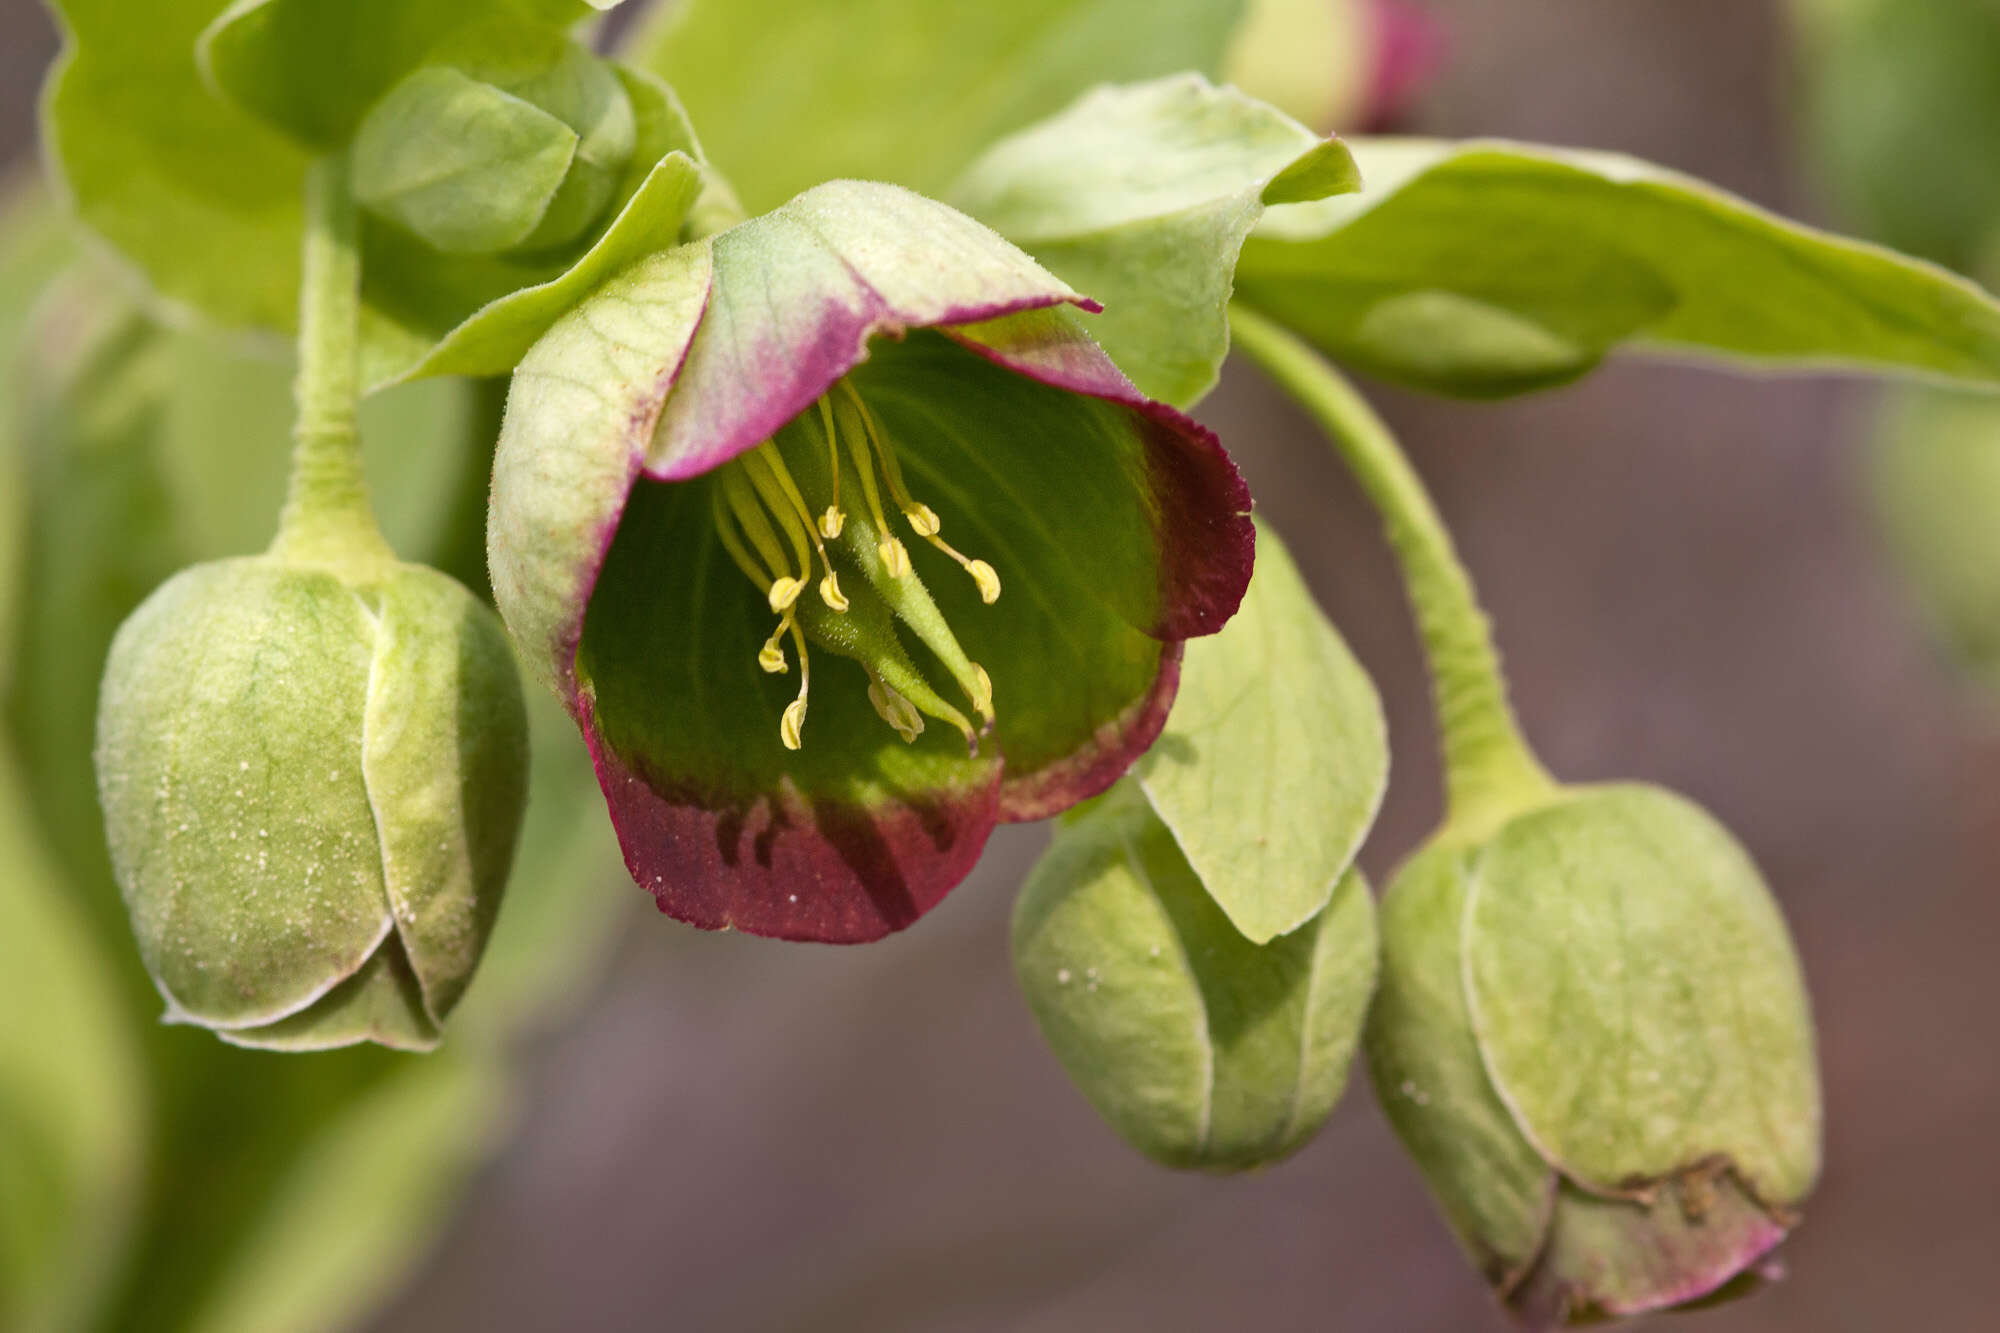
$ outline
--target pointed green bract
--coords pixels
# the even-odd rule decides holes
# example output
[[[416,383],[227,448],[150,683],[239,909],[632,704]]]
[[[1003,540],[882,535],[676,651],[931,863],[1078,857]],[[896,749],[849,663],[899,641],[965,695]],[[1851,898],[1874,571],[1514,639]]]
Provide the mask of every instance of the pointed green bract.
[[[970,167],[950,192],[953,202],[1023,247],[1075,287],[1107,306],[1092,332],[1144,393],[1185,407],[1212,388],[1228,349],[1227,307],[1237,254],[1267,205],[1314,200],[1357,190],[1361,180],[1344,145],[1323,139],[1274,109],[1231,89],[1217,89],[1195,74],[1096,90],[1059,114],[997,143]]]
[[[1301,1146],[1322,1124],[1342,1092],[1375,973],[1374,907],[1360,875],[1349,873],[1322,914],[1282,939],[1256,946],[1236,932],[1134,785],[1127,781],[1065,822],[1016,903],[1012,933],[1015,974],[1045,1038],[1095,1109],[1135,1148],[1170,1166],[1238,1170],[1276,1160]]]
[[[476,81],[451,68],[421,69],[401,83],[364,120],[353,150],[354,191],[360,205],[408,230],[445,253],[490,253],[514,248],[536,231],[569,171],[579,143],[575,133],[554,116],[487,83]]]
[[[680,91],[719,164],[754,212],[766,209],[821,181],[841,177],[889,181],[933,193],[942,191],[985,143],[1055,111],[1096,83],[1148,78],[1189,69],[1215,74],[1241,13],[1241,0],[1021,0],[1003,5],[939,3],[934,0],[693,0],[660,10],[630,47],[629,58],[663,76]]]
[[[602,231],[578,253],[445,256],[391,225],[375,224],[364,231],[363,383],[374,387],[427,375],[507,375],[541,334],[593,289],[630,264],[678,239],[691,214],[725,188],[706,173],[701,150],[673,93],[653,78],[622,69],[617,72],[636,115],[636,147],[606,210]]]
[[[1386,727],[1374,685],[1315,602],[1287,553],[1268,526],[1259,526],[1257,567],[1242,608],[1220,634],[1187,645],[1179,693],[1165,731],[1133,773],[1210,894],[1241,933],[1258,945],[1294,930],[1319,913],[1347,872],[1378,811],[1389,777]]]
[[[1672,353],[1763,369],[1846,370],[2000,385],[2000,305],[1969,282],[1870,244],[1842,239],[1782,219],[1701,183],[1629,158],[1502,143],[1359,138],[1349,141],[1367,186],[1359,196],[1273,210],[1245,246],[1237,275],[1237,297],[1302,333],[1328,354],[1390,379],[1448,394],[1495,397],[1577,378],[1618,348]]]
[[[496,17],[516,18],[559,28],[573,23],[590,13],[581,0],[234,0],[201,35],[200,58],[205,73],[225,99],[317,151],[336,150],[347,141],[369,107],[457,31]]]
[[[1719,1156],[1770,1206],[1803,1199],[1818,1173],[1820,1097],[1804,986],[1784,923],[1747,856],[1718,824],[1691,804],[1655,788],[1629,786],[1580,790],[1569,799],[1511,822],[1480,854],[1466,911],[1464,975],[1474,1026],[1489,1075],[1523,1130],[1548,1160],[1585,1186],[1606,1192],[1632,1188]]]

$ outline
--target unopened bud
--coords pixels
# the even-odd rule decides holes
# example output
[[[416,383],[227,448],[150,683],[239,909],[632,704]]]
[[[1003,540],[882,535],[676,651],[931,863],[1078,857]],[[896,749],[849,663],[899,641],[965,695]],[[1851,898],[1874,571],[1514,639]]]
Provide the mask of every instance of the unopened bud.
[[[1015,975],[1045,1038],[1085,1097],[1129,1144],[1164,1165],[1234,1171],[1274,1161],[1304,1144],[1330,1113],[1344,1087],[1376,971],[1376,936],[1372,901],[1359,873],[1349,872],[1318,917],[1261,947],[1241,935],[1218,907],[1135,782],[1128,780],[1063,823],[1015,905],[1012,933]]]
[[[1806,992],[1784,922],[1749,858],[1719,824],[1689,802],[1653,787],[1617,786],[1569,790],[1472,843],[1445,835],[1402,869],[1383,902],[1383,980],[1365,1038],[1376,1092],[1460,1239],[1504,1300],[1540,1328],[1684,1306],[1755,1284],[1815,1180],[1820,1154],[1820,1096]]]
[[[95,758],[110,850],[145,964],[168,1005],[168,1020],[204,1025],[235,1044],[301,1051],[371,1041],[408,1049],[430,1048],[470,979],[498,910],[524,808],[527,728],[515,665],[498,620],[458,584],[429,568],[394,564],[364,583],[265,555],[195,566],[166,583],[121,627],[106,667]]]

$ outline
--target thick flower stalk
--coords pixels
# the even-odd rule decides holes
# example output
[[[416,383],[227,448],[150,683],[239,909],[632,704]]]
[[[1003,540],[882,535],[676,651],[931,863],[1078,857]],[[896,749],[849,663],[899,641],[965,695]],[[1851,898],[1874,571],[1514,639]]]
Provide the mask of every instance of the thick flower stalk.
[[[1071,313],[1093,305],[987,229],[946,207],[893,187],[835,181],[706,240],[664,252],[626,271],[551,330],[519,367],[496,460],[489,542],[497,600],[532,669],[564,699],[590,747],[631,874],[677,919],[793,939],[865,941],[911,924],[967,873],[996,822],[1044,818],[1106,788],[1159,733],[1176,688],[1180,641],[1217,631],[1242,600],[1255,546],[1244,484],[1212,434],[1135,391]]]

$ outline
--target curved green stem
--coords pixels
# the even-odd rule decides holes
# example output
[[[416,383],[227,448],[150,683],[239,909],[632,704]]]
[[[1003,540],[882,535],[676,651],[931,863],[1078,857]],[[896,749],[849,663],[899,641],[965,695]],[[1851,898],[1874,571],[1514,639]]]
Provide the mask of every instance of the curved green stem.
[[[1448,531],[1418,476],[1386,426],[1356,390],[1323,357],[1288,330],[1252,310],[1237,304],[1230,310],[1235,343],[1318,422],[1378,511],[1402,572],[1429,663],[1444,762],[1448,820],[1454,828],[1475,830],[1547,798],[1555,786],[1519,729],[1487,618]]]
[[[334,154],[314,162],[307,178],[293,459],[288,493],[272,552],[285,558],[346,564],[393,560],[370,509],[357,428],[360,265],[357,216],[344,155]]]

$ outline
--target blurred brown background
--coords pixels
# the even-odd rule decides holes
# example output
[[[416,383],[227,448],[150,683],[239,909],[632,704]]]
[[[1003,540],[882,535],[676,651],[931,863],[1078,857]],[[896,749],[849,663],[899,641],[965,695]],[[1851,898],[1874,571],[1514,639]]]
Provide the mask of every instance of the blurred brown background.
[[[1249,1179],[1180,1178],[1143,1163],[1097,1122],[1041,1045],[1008,976],[1005,923],[1012,891],[1040,839],[1016,830],[942,909],[903,939],[853,952],[698,936],[655,916],[635,890],[625,940],[593,1004],[534,1053],[514,1146],[485,1173],[427,1270],[378,1323],[383,1331],[606,1329],[979,1331],[1474,1330],[1503,1327],[1358,1081],[1322,1138],[1293,1161]],[[1457,531],[1497,618],[1528,726],[1563,776],[1653,778],[1704,801],[1755,851],[1790,913],[1814,988],[1829,1098],[1828,1174],[1789,1253],[1794,1279],[1751,1302],[1682,1321],[1701,1333],[1990,1328],[2000,1236],[2000,1073],[1992,1027],[2000,1008],[2000,726],[1927,650],[1867,528],[1853,466],[1867,395],[1829,383],[1743,381],[1689,369],[1615,365],[1575,388],[1496,408],[1383,396]],[[1409,123],[1416,132],[1487,134],[1622,149],[1694,173],[1793,214],[1816,214],[1789,147],[1782,6],[1769,0],[1434,0],[1452,35],[1452,62]],[[1415,641],[1373,523],[1321,444],[1249,374],[1236,374],[1205,407],[1386,695],[1396,747],[1396,783],[1366,859],[1378,878],[1427,830],[1438,801]],[[54,42],[34,0],[0,0],[0,155],[29,152],[34,90]]]

